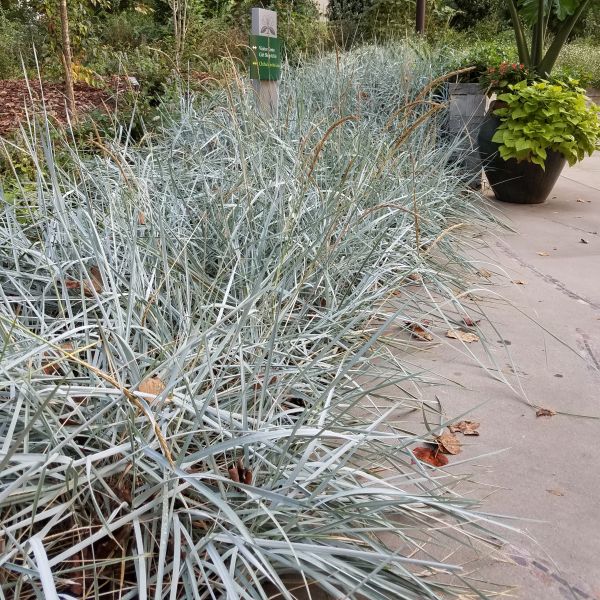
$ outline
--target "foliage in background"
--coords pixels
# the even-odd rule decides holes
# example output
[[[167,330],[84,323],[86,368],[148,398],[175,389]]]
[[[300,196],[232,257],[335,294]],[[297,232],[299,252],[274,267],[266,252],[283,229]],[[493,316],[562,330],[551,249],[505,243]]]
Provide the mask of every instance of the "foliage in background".
[[[592,0],[507,0],[511,16],[515,38],[519,54],[519,61],[541,77],[548,77],[551,73],[558,58],[561,50],[566,43],[574,27],[581,19],[590,5]],[[550,40],[548,24],[551,19],[561,23]],[[527,27],[531,30],[530,42],[527,41],[528,32]]]
[[[104,597],[116,592],[124,600],[140,597],[139,588],[157,597],[263,600],[278,591],[292,599],[284,579],[293,574],[297,590],[315,583],[337,597],[376,599],[458,598],[472,580],[448,560],[458,543],[473,549],[489,538],[489,516],[472,513],[473,503],[453,489],[462,479],[418,461],[409,449],[414,442],[432,438],[420,419],[444,427],[438,405],[416,396],[418,379],[398,356],[389,327],[428,320],[441,341],[451,318],[464,323],[465,269],[475,270],[459,255],[458,225],[482,220],[481,200],[465,189],[440,133],[439,99],[423,88],[443,70],[407,47],[365,48],[340,56],[330,55],[282,79],[280,120],[265,120],[255,111],[250,90],[237,77],[196,104],[181,96],[181,113],[159,137],[136,149],[129,139],[103,142],[103,153],[86,162],[72,146],[73,174],[60,169],[42,128],[29,132],[45,166],[37,171],[37,187],[5,199],[0,219],[0,367],[4,375],[0,389],[0,498],[3,538],[0,585],[6,598]]]
[[[479,30],[488,27],[490,35],[506,29],[510,26],[510,16],[507,9],[506,0],[450,0],[449,4],[455,12],[450,22],[452,27],[460,31],[468,30],[467,31]]]
[[[501,123],[491,141],[500,144],[499,151],[504,160],[515,159],[519,161],[529,161],[544,167],[548,150],[561,153],[571,165],[600,149],[600,123],[599,119],[600,107],[595,105],[587,106],[584,90],[575,86],[573,82],[524,81],[509,86],[510,91],[497,97],[505,106],[494,111]]]
[[[595,87],[600,89],[600,45],[594,45],[583,40],[578,40],[565,46],[562,51],[558,59],[555,71],[562,76],[567,75],[579,80],[583,84]]]

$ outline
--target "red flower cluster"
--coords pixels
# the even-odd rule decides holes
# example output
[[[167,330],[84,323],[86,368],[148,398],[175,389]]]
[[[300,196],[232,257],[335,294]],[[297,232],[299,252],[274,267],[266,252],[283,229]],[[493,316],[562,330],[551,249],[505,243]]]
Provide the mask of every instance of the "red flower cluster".
[[[528,79],[530,75],[528,70],[523,63],[515,63],[503,62],[498,66],[490,66],[480,77],[480,83],[489,94],[501,91],[509,85],[516,83],[524,79]]]

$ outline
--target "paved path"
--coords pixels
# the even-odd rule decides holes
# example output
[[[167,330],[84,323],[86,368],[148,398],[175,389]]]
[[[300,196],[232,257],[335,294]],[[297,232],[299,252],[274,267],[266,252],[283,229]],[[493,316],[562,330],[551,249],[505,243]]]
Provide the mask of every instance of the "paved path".
[[[506,450],[498,454],[475,459],[469,469],[490,494],[483,506],[489,512],[515,515],[535,520],[516,523],[532,537],[513,537],[513,545],[505,550],[506,563],[485,565],[480,576],[517,587],[512,597],[530,600],[600,600],[600,154],[575,167],[565,170],[547,204],[526,206],[495,203],[516,232],[488,238],[489,247],[481,254],[482,268],[496,272],[480,295],[486,299],[482,304],[500,334],[495,334],[489,324],[481,324],[491,352],[487,357],[481,343],[463,347],[456,340],[447,342],[465,353],[458,356],[443,345],[414,358],[415,362],[461,384],[424,389],[423,398],[438,396],[448,417],[454,417],[489,399],[485,405],[469,412],[469,417],[481,422],[480,437],[462,437],[467,446],[460,458],[477,457],[485,453]],[[516,391],[504,384],[493,381],[494,370],[487,372],[468,355],[469,350],[493,370],[494,362]],[[548,407],[559,414],[551,417],[536,417],[536,406]]]

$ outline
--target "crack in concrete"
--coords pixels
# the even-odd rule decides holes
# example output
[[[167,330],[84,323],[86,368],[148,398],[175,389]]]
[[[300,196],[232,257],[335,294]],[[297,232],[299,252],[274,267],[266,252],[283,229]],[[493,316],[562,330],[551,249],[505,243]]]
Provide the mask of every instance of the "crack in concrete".
[[[593,369],[600,372],[600,361],[596,355],[590,343],[590,336],[578,328],[575,330],[580,337],[581,341],[580,347],[581,346],[584,353],[588,356],[590,365]]]
[[[573,182],[577,184],[600,192],[600,188],[596,187],[597,186],[592,185],[582,182],[578,179],[574,179],[565,175],[561,175],[561,179],[565,179],[571,182]]]
[[[544,574],[543,576],[547,583],[550,583],[547,578],[549,577],[561,586],[559,589],[564,598],[572,599],[599,600],[596,596],[592,596],[581,588],[581,586],[570,583],[555,570],[546,563],[533,557],[529,552],[513,547],[516,552],[507,554],[511,560],[522,567],[539,571]]]
[[[548,283],[554,285],[557,289],[568,297],[575,300],[583,302],[596,310],[600,310],[600,304],[590,300],[570,290],[564,283],[548,274],[544,273],[524,260],[516,253],[504,242],[498,241],[496,245],[507,255],[516,260],[521,265],[541,278]]]
[[[558,224],[567,228],[592,235],[598,235],[598,231],[591,231],[571,225],[552,219],[546,218],[545,220],[549,221],[553,223]]]

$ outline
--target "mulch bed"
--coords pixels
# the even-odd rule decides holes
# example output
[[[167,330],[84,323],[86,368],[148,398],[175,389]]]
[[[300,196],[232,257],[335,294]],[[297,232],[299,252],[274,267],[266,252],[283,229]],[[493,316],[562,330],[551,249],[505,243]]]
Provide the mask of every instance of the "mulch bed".
[[[44,82],[41,87],[39,80],[27,82],[23,79],[17,80],[0,80],[0,136],[5,136],[14,131],[27,116],[43,114],[45,105],[46,113],[58,123],[63,124],[67,123],[67,116],[66,107],[67,103],[64,84]],[[96,109],[108,112],[114,108],[116,95],[128,87],[126,78],[114,77],[104,90],[82,83],[75,83],[74,88],[75,100],[77,115],[82,115]]]

